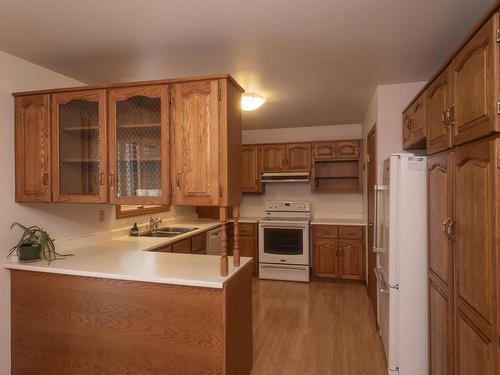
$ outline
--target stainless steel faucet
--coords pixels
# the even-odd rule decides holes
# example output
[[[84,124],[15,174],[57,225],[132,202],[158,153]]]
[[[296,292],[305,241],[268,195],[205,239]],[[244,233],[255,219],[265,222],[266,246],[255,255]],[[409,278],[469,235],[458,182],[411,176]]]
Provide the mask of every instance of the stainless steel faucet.
[[[158,229],[158,225],[162,222],[162,218],[158,217],[154,219],[153,217],[150,217],[149,228],[151,232],[157,231]]]

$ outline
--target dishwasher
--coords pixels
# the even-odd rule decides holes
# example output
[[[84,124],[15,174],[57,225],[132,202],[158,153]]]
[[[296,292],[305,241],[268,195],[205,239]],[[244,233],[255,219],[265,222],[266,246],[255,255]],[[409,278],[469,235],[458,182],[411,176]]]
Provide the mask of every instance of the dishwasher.
[[[218,227],[207,232],[207,255],[220,255],[221,253],[221,241],[222,227]]]

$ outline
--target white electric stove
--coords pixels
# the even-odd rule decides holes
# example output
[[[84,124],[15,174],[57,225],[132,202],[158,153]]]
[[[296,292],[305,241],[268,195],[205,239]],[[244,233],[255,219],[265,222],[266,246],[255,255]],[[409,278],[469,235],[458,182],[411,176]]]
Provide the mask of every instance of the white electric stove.
[[[309,202],[299,201],[267,201],[265,218],[259,221],[259,279],[270,279],[308,282],[310,278],[310,221],[311,215]]]

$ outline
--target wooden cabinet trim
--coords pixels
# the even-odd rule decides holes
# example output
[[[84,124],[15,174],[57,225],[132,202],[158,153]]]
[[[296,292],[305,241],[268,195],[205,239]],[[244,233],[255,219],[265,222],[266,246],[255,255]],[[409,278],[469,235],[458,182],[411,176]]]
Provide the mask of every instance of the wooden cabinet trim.
[[[98,90],[60,93],[53,94],[51,100],[51,117],[52,143],[51,147],[52,151],[52,173],[53,177],[52,182],[53,202],[90,203],[104,203],[108,202],[108,168],[107,115],[106,90],[102,89]],[[66,104],[75,100],[80,100],[98,103],[99,116],[99,171],[98,173],[99,195],[62,195],[60,192],[60,156],[59,144],[60,140],[59,123],[59,105]]]
[[[15,193],[15,198],[17,202],[52,202],[51,192],[52,180],[52,168],[50,136],[51,136],[50,121],[50,95],[33,95],[15,98],[15,178],[16,182]],[[32,118],[28,122],[26,110],[30,109]],[[26,158],[29,150],[34,153],[31,159]],[[35,130],[25,128],[30,125],[39,127]],[[31,145],[28,143],[31,139]]]
[[[134,205],[138,204],[155,205],[170,205],[170,200],[169,194],[170,186],[170,176],[169,172],[170,164],[170,149],[169,142],[170,138],[169,121],[169,115],[170,111],[168,97],[168,86],[162,85],[157,85],[153,86],[140,86],[116,88],[108,91],[108,105],[109,165],[109,201],[113,204],[125,204]],[[159,98],[161,102],[161,183],[162,195],[158,197],[119,197],[117,194],[117,186],[118,182],[116,153],[117,149],[116,144],[117,140],[116,117],[116,102],[126,100],[136,96],[144,96],[150,98]]]

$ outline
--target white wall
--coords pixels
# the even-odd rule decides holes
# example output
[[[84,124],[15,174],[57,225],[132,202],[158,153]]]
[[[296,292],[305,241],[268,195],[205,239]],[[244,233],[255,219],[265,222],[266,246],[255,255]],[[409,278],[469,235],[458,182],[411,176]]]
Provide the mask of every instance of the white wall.
[[[16,243],[20,234],[17,230],[9,231],[10,224],[15,221],[30,225],[40,225],[45,229],[55,238],[62,238],[131,225],[135,221],[141,222],[146,221],[146,217],[116,220],[114,207],[109,205],[73,204],[18,204],[14,202],[15,195],[14,170],[14,101],[11,92],[82,85],[82,83],[0,51],[0,161],[1,165],[0,184],[0,206],[2,210],[0,217],[0,237],[3,248],[0,252],[0,266],[10,247]],[[10,280],[8,271],[0,267],[0,375],[10,375]],[[178,209],[158,216],[169,217],[175,215],[194,214],[193,208],[176,208]],[[103,210],[105,215],[104,222],[98,222],[99,210]]]
[[[319,216],[346,217],[359,218],[363,217],[363,194],[335,194],[311,193],[310,183],[279,183],[277,184],[267,184],[265,194],[244,194],[240,208],[242,216],[254,216],[259,217],[264,216],[264,201],[269,200],[305,200],[311,202],[311,207],[314,215]],[[314,141],[345,139],[360,139],[362,126],[358,124],[308,127],[248,130],[243,130],[243,144]]]
[[[380,170],[384,159],[392,153],[403,152],[402,137],[402,112],[404,109],[427,82],[414,82],[410,83],[385,85],[378,86],[370,104],[366,111],[362,127],[362,133],[366,145],[366,137],[369,132],[375,123],[377,124],[377,137],[376,141],[377,159],[378,170]],[[379,172],[376,176],[380,176]]]

